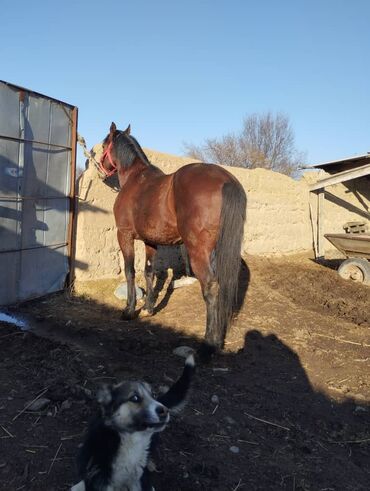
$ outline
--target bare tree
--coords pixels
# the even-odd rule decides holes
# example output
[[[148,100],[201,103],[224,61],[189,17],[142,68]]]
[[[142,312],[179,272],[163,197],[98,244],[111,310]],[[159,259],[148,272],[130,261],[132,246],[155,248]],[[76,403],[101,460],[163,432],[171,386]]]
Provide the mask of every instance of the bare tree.
[[[287,116],[281,113],[274,115],[269,112],[261,115],[255,114],[247,116],[244,121],[242,130],[239,135],[229,134],[217,139],[207,139],[204,144],[199,146],[185,143],[185,150],[188,155],[198,160],[212,162],[220,164],[247,168],[251,169],[261,167],[291,175],[295,173],[299,164],[303,163],[303,155],[295,149],[294,134]]]

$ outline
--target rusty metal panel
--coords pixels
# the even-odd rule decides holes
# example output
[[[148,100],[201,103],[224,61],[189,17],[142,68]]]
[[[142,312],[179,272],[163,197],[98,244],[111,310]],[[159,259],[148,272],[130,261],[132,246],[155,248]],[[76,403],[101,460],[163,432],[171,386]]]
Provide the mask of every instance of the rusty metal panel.
[[[42,197],[46,195],[45,189],[48,167],[48,154],[47,147],[30,143],[24,143],[24,159],[26,163],[23,174],[22,196],[29,198],[32,197]]]
[[[25,200],[23,207],[23,220],[24,226],[22,236],[22,248],[28,248],[40,246],[51,246],[68,242],[67,241],[69,202],[65,198],[45,199],[41,199],[34,200]]]
[[[77,109],[65,103],[0,81],[0,276],[0,306],[33,298],[62,289],[70,267],[71,241],[74,189],[76,132],[77,128]]]
[[[17,91],[6,85],[2,83],[0,93],[0,108],[1,112],[0,123],[0,135],[3,135],[11,137],[19,137],[19,95]]]
[[[36,298],[52,292],[62,290],[64,286],[66,274],[68,270],[68,259],[66,246],[60,246],[58,247],[47,247],[22,251],[22,255],[20,267],[19,284],[19,289],[18,296],[22,299]]]
[[[26,96],[24,108],[26,115],[24,137],[26,140],[42,142],[49,143],[50,121],[50,101],[44,98],[36,97],[31,94]]]
[[[46,196],[50,197],[66,196],[69,192],[69,186],[71,178],[71,152],[64,149],[52,149],[49,154],[49,167],[53,169],[53,172],[49,172],[46,183],[47,185],[47,192]]]
[[[45,245],[53,245],[67,242],[69,213],[69,200],[57,198],[55,199],[50,199],[44,202],[44,222],[50,225],[48,227],[44,232],[44,239]]]
[[[71,146],[71,124],[70,124],[72,113],[71,108],[67,108],[51,102],[51,114],[50,137],[50,143],[55,145],[66,146]]]
[[[17,250],[20,245],[20,236],[19,231],[21,219],[20,214],[19,207],[19,203],[16,201],[0,200],[0,251],[13,250]]]
[[[4,140],[0,139],[0,170],[1,168],[0,177],[0,197],[17,197],[19,189],[22,171],[19,167],[19,155],[20,145],[18,141]],[[0,121],[2,119],[0,115]]]

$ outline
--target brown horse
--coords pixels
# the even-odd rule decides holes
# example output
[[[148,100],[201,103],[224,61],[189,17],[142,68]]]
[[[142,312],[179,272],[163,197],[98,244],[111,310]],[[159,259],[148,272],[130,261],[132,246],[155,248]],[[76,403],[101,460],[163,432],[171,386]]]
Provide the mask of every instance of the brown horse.
[[[109,133],[103,142],[103,153],[99,166],[102,174],[106,177],[118,172],[120,191],[113,206],[118,233],[118,241],[124,257],[125,271],[128,287],[127,305],[123,312],[123,318],[130,319],[134,317],[136,305],[134,258],[134,240],[139,239],[145,243],[146,253],[145,273],[146,283],[146,298],[143,310],[153,315],[154,302],[153,273],[153,262],[158,245],[184,244],[194,273],[200,283],[207,311],[207,320],[204,347],[212,351],[222,348],[227,328],[233,315],[238,289],[238,280],[241,263],[241,248],[246,209],[246,196],[242,186],[235,177],[221,167],[213,164],[196,163],[183,166],[177,172],[167,175],[150,163],[136,139],[130,135],[130,126],[124,131],[117,130],[113,122]]]

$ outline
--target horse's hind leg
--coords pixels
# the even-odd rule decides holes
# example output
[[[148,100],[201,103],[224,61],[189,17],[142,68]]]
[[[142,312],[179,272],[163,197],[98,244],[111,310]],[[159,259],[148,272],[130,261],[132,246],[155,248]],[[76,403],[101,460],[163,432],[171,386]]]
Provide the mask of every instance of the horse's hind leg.
[[[145,244],[146,258],[145,268],[144,273],[146,281],[146,296],[145,303],[141,312],[141,316],[153,315],[154,305],[155,301],[155,297],[153,284],[154,276],[154,261],[157,250],[155,247]]]
[[[125,308],[122,313],[122,318],[125,320],[129,320],[133,319],[135,315],[136,301],[135,276],[134,262],[135,258],[134,246],[134,242],[133,238],[129,235],[122,232],[123,231],[118,230],[118,240],[124,259],[124,265],[125,273],[127,284],[127,303]]]
[[[217,319],[217,301],[219,289],[219,285],[215,279],[213,279],[205,284],[203,288],[203,297],[205,301],[206,305],[207,313],[207,320],[205,338],[205,342],[209,352],[213,352],[222,349],[223,346],[224,336],[222,332],[220,332]]]
[[[190,264],[189,257],[188,253],[184,244],[181,244],[180,248],[183,261],[184,261],[185,269],[185,273],[187,277],[188,277],[192,276],[193,272],[192,272]]]
[[[224,332],[218,324],[217,313],[217,304],[219,287],[216,279],[213,264],[212,266],[211,255],[204,251],[201,255],[198,250],[189,250],[189,251],[191,266],[195,275],[200,282],[203,296],[206,306],[206,323],[205,344],[202,348],[202,352],[207,355],[220,349],[222,349],[224,340]]]

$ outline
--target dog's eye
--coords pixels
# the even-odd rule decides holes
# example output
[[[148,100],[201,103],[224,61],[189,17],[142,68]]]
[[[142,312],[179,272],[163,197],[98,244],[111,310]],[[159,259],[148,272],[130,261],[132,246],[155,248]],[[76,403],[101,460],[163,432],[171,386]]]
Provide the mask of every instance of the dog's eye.
[[[131,402],[136,403],[140,403],[141,401],[140,395],[139,397],[137,394],[135,394],[129,399],[130,401]]]

